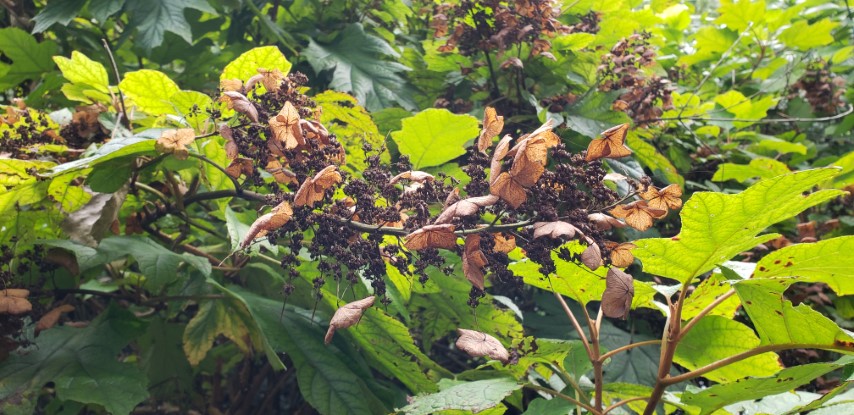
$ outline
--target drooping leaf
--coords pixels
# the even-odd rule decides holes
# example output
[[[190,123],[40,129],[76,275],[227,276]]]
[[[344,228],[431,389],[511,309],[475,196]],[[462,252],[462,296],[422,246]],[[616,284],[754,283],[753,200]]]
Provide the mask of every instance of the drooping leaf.
[[[51,1],[32,19],[36,22],[32,30],[33,33],[40,33],[57,23],[66,26],[76,17],[87,0],[65,0],[63,1]]]
[[[795,282],[820,282],[828,284],[839,296],[854,294],[854,258],[851,254],[854,250],[854,236],[842,236],[809,244],[796,244],[775,251],[764,257],[757,263],[756,270],[752,277],[756,279],[767,278],[776,280],[784,285],[781,289]]]
[[[439,411],[455,409],[479,412],[492,407],[498,404],[513,391],[520,389],[522,385],[509,378],[498,378],[462,383],[451,387],[434,394],[416,397],[413,402],[399,410],[408,415],[427,415]]]
[[[821,190],[808,195],[801,194],[817,184],[826,181],[837,173],[835,169],[814,169],[764,180],[738,194],[733,195],[701,192],[695,193],[681,209],[682,230],[675,238],[654,238],[635,241],[637,248],[632,251],[635,257],[642,261],[645,272],[676,279],[686,284],[699,275],[712,269],[737,254],[776,237],[775,233],[756,236],[770,225],[793,216],[807,208],[839,196],[840,192],[833,190]]]
[[[58,399],[101,405],[109,412],[119,414],[129,414],[134,407],[148,396],[146,376],[135,363],[121,363],[116,356],[130,341],[144,331],[144,323],[136,318],[128,311],[111,306],[86,328],[58,327],[46,331],[34,340],[34,347],[26,353],[14,354],[0,364],[0,408],[4,413],[13,411],[28,412],[26,408],[35,406],[39,391],[46,383],[52,382]]]
[[[333,41],[323,44],[311,39],[303,54],[316,72],[327,70],[333,70],[330,88],[335,90],[352,93],[363,106],[372,111],[392,106],[396,103],[408,110],[413,110],[417,107],[411,98],[406,82],[400,74],[410,68],[396,62],[383,61],[387,57],[398,57],[399,55],[387,42],[365,32],[361,24],[354,23],[345,27]]]
[[[11,65],[4,63],[0,63],[0,89],[5,90],[16,86],[27,79],[34,80],[39,79],[43,73],[48,72],[54,69],[52,57],[57,52],[57,44],[52,41],[37,42],[33,36],[19,28],[9,27],[0,29],[0,54],[12,62]]]
[[[402,129],[391,133],[393,139],[397,144],[401,154],[409,156],[414,168],[421,168],[441,165],[466,153],[463,144],[478,137],[480,130],[477,119],[471,116],[454,114],[445,109],[427,109],[413,116],[402,120]]]
[[[683,403],[702,408],[700,414],[707,415],[724,406],[732,403],[759,398],[780,393],[791,390],[831,371],[851,363],[852,357],[845,357],[836,362],[807,364],[784,369],[774,376],[744,379],[740,381],[712,386],[699,392],[685,392],[680,396]]]
[[[135,44],[145,50],[149,50],[161,45],[166,31],[177,34],[188,43],[192,45],[193,39],[190,24],[186,19],[184,13],[186,9],[190,8],[211,14],[216,14],[216,10],[211,7],[207,0],[126,0],[125,11],[129,19],[127,30],[138,30],[135,39]]]

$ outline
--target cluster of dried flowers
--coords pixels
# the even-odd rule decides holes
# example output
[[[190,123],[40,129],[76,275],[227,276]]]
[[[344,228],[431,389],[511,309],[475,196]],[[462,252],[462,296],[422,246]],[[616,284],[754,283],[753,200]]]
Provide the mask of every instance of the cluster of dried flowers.
[[[227,84],[222,97],[236,113],[223,117],[221,131],[231,165],[226,168],[235,179],[246,178],[241,186],[264,190],[268,204],[276,207],[257,218],[239,247],[246,248],[261,236],[282,247],[281,264],[291,281],[299,275],[297,254],[306,250],[322,274],[313,281],[317,299],[328,280],[352,285],[363,278],[371,282],[375,296],[343,305],[330,322],[327,343],[335,331],[354,325],[377,298],[387,305],[385,277],[390,266],[425,283],[428,267],[437,267],[447,274],[460,272],[447,264],[448,252],[461,258],[463,275],[472,285],[469,304],[476,304],[486,288],[488,275],[494,284],[522,284],[509,270],[509,253],[518,247],[548,275],[556,270],[551,253],[594,269],[610,265],[603,305],[606,316],[624,317],[630,308],[633,292],[632,277],[616,268],[632,264],[631,244],[608,241],[608,232],[627,225],[642,230],[680,204],[681,191],[672,185],[661,190],[651,186],[649,177],[636,181],[617,174],[606,174],[600,159],[624,157],[632,153],[625,145],[628,124],[608,129],[581,154],[568,152],[550,122],[517,138],[507,133],[495,144],[504,129],[504,120],[492,107],[485,110],[482,132],[469,150],[463,170],[469,175],[469,183],[460,189],[452,178],[414,170],[405,155],[391,165],[381,163],[378,152],[366,146],[368,168],[358,177],[346,171],[342,146],[317,120],[320,108],[297,90],[305,78],[300,73],[274,79],[279,85],[261,82],[272,74],[262,71],[256,84]],[[490,335],[462,330],[458,347],[472,354],[507,361],[507,351]],[[182,154],[181,131],[163,133],[161,151]],[[638,190],[621,197],[605,183],[624,179]],[[572,254],[565,245],[574,240],[586,247],[582,254]],[[294,291],[294,285],[290,282],[283,287],[286,295]],[[623,203],[639,195],[641,200]]]

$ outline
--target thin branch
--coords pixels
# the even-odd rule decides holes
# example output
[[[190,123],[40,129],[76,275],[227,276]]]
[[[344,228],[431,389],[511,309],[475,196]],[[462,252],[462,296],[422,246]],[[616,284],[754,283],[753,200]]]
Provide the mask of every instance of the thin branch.
[[[600,356],[599,360],[603,362],[609,358],[621,352],[630,350],[634,348],[643,346],[652,345],[660,345],[662,341],[657,339],[655,340],[651,340],[629,344],[610,351]]]
[[[649,122],[666,121],[692,121],[735,122],[748,122],[760,124],[782,123],[801,122],[825,122],[837,120],[851,114],[854,110],[854,106],[849,105],[845,112],[831,116],[811,118],[805,117],[772,118],[758,119],[727,118],[685,117],[663,117],[650,120]]]
[[[601,413],[604,415],[606,415],[611,411],[617,408],[630,402],[641,400],[646,400],[650,398],[648,397],[632,397],[634,398],[629,398],[616,402],[616,403],[609,406]]]
[[[122,120],[122,124],[129,129],[131,128],[130,119],[126,109],[124,97],[121,89],[119,85],[121,81],[121,77],[118,69],[116,61],[114,57],[110,46],[106,38],[102,38],[102,43],[107,53],[113,69],[116,79],[116,88],[119,94],[119,100],[121,109],[121,113],[123,114]]]
[[[590,412],[596,415],[602,415],[602,413],[591,406],[562,393],[538,385],[530,384],[525,384],[524,387],[535,390],[547,393],[554,397],[559,398],[574,404],[585,409]]]
[[[188,153],[189,157],[193,157],[202,161],[209,164],[224,174],[233,184],[236,190],[240,192],[241,187],[239,182],[226,171],[226,169],[221,166],[217,163],[200,154]],[[198,138],[206,136],[205,135],[201,136],[196,137]]]
[[[553,290],[552,289],[553,293],[560,303],[563,309],[581,338],[582,341],[588,355],[593,360],[593,354],[588,340],[584,332],[565,300],[563,299],[562,295]]]
[[[703,309],[694,317],[687,323],[683,326],[680,332],[679,339],[681,341],[694,325],[703,317],[713,310],[714,308],[722,303],[736,293],[734,289],[730,289],[729,291],[717,298]]]

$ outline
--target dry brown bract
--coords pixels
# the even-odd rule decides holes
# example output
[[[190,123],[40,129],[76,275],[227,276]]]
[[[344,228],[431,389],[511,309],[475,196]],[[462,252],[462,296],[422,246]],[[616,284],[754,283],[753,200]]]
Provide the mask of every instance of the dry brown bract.
[[[515,209],[524,203],[527,199],[526,188],[512,177],[508,172],[502,172],[490,186],[490,193],[499,197]]]
[[[495,244],[493,248],[495,252],[509,253],[511,251],[516,248],[516,243],[514,235],[506,235],[502,233],[493,234]]]
[[[582,253],[580,256],[581,262],[586,266],[592,270],[598,269],[602,264],[602,258],[601,251],[598,245],[591,239],[587,241],[588,245],[586,249]]]
[[[632,152],[629,148],[625,146],[625,142],[629,126],[629,124],[623,124],[610,128],[602,133],[602,138],[591,141],[587,150],[586,161],[593,161],[602,158],[611,158],[615,159],[630,155]]]
[[[297,192],[294,198],[294,204],[296,207],[305,206],[312,206],[317,202],[323,199],[325,192],[333,186],[342,181],[342,176],[337,170],[336,166],[330,165],[320,171],[312,178],[306,179]]]
[[[161,135],[157,140],[155,144],[155,150],[164,154],[173,154],[177,159],[182,160],[187,159],[189,152],[186,146],[193,143],[195,139],[195,134],[193,129],[186,128],[188,129],[169,130],[163,131]]]
[[[494,195],[498,196],[514,208],[518,208],[527,198],[526,190],[535,184],[543,174],[547,163],[548,149],[558,144],[560,140],[558,136],[551,131],[552,123],[550,119],[549,121],[532,133],[526,136],[510,150],[505,150],[509,144],[509,136],[505,136],[499,144],[492,159],[490,177],[490,192]],[[501,160],[507,156],[514,156],[512,167],[509,172],[501,172]]]
[[[504,124],[504,117],[497,115],[496,110],[492,107],[485,107],[482,130],[479,136],[477,143],[479,151],[484,152],[491,146],[493,137],[497,136],[503,128]]]
[[[681,198],[682,194],[682,188],[677,184],[671,184],[660,190],[652,186],[645,192],[640,193],[640,196],[647,201],[648,205],[653,208],[665,210],[670,209],[677,209],[682,206],[682,202]]]
[[[25,289],[5,289],[0,291],[0,314],[8,314],[17,315],[29,312],[32,308],[32,304],[27,299],[29,291]]]
[[[245,87],[246,92],[250,92],[259,81],[263,86],[264,84],[265,89],[270,92],[278,90],[282,82],[285,78],[285,76],[280,70],[276,69],[271,70],[260,68],[257,68],[258,74],[251,77],[247,80]]]
[[[499,142],[493,154],[491,161],[489,179],[490,185],[493,184],[502,171],[502,162],[509,152],[511,142],[513,138],[508,134],[503,137]]]
[[[485,356],[505,363],[509,361],[510,356],[508,350],[494,337],[488,334],[473,330],[464,329],[458,328],[457,331],[460,336],[456,342],[456,347],[473,357],[481,357]]]
[[[622,268],[627,267],[633,263],[634,259],[633,255],[630,251],[636,247],[636,245],[628,242],[622,243],[607,241],[604,246],[610,250],[610,258],[612,265]]]
[[[408,249],[413,250],[421,250],[431,248],[442,248],[452,250],[456,248],[456,241],[457,237],[454,232],[455,228],[452,224],[444,224],[440,225],[427,225],[409,234],[405,238],[405,242],[404,246]]]
[[[288,169],[283,166],[278,159],[274,157],[270,157],[267,164],[265,168],[266,171],[271,174],[278,183],[285,184],[297,183],[297,178],[295,174]]]
[[[600,230],[609,230],[613,228],[622,228],[627,225],[623,222],[606,214],[600,213],[594,213],[588,215],[588,219]]]
[[[462,256],[462,265],[465,276],[473,285],[483,292],[484,289],[484,273],[483,269],[487,264],[487,258],[481,250],[480,245],[481,236],[478,234],[469,234],[465,239],[464,249]]]
[[[399,181],[403,179],[408,180],[419,183],[430,182],[434,181],[434,176],[428,173],[421,171],[405,171],[393,177],[389,182],[389,184],[395,184]]]
[[[608,317],[625,319],[628,315],[630,310],[634,294],[633,280],[632,276],[616,268],[610,268],[606,277],[606,288],[603,293],[601,305],[604,315]]]
[[[475,197],[461,200],[447,207],[439,216],[433,224],[441,224],[448,223],[455,217],[469,216],[477,213],[481,207],[493,206],[498,200],[498,196],[492,195],[485,196]]]
[[[225,170],[228,175],[234,178],[238,178],[242,174],[247,176],[251,176],[254,171],[254,165],[252,160],[244,158],[236,158],[230,162],[229,166],[227,166]]]
[[[288,100],[278,114],[268,120],[274,138],[273,145],[268,141],[268,147],[276,148],[279,151],[273,151],[274,154],[280,155],[282,149],[287,150],[293,149],[305,145],[305,138],[303,137],[302,130],[299,125],[300,118],[299,113],[295,106]]]
[[[652,226],[654,217],[656,220],[666,215],[667,211],[650,207],[646,201],[637,201],[624,205],[618,205],[609,212],[617,218],[625,219],[626,223],[630,226],[640,231],[644,231]]]
[[[272,210],[271,212],[261,216],[253,222],[240,244],[239,248],[243,249],[249,246],[255,238],[265,236],[268,232],[273,231],[281,227],[289,221],[293,215],[293,210],[291,206],[287,201],[283,201]]]
[[[538,222],[533,225],[534,234],[533,235],[534,239],[535,239],[545,236],[552,238],[558,238],[562,236],[565,236],[570,239],[575,237],[576,234],[581,234],[581,231],[573,225],[569,223],[561,221],[556,221],[552,222]]]
[[[225,92],[236,92],[243,93],[243,82],[239,79],[224,79],[220,81],[220,89]]]
[[[335,331],[353,326],[361,319],[363,312],[374,304],[375,296],[371,296],[366,298],[346,304],[338,309],[330,320],[329,327],[324,339],[325,344],[328,344],[332,341]]]
[[[259,120],[257,110],[247,97],[241,93],[236,91],[224,91],[219,100],[226,103],[229,108],[234,110],[249,117],[253,122],[257,123]]]
[[[60,317],[63,313],[67,313],[72,311],[76,308],[65,303],[65,305],[61,305],[53,309],[41,317],[37,323],[35,331],[38,333],[44,330],[54,327],[57,323]]]

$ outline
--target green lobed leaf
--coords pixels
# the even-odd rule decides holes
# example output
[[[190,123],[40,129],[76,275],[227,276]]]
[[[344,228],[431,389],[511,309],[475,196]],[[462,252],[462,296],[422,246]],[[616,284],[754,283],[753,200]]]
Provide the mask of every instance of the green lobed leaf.
[[[165,114],[178,114],[169,99],[180,90],[177,84],[165,74],[158,71],[146,69],[142,69],[137,71],[126,73],[119,86],[122,90],[125,96],[131,100],[133,105],[139,110],[153,116],[157,116]]]
[[[615,403],[622,400],[639,397],[649,397],[652,393],[652,389],[650,386],[628,383],[610,382],[603,386],[603,402],[610,402]],[[646,405],[646,400],[639,400],[626,403],[626,407],[638,413],[642,413]]]
[[[276,46],[265,46],[254,48],[240,55],[234,60],[226,65],[220,77],[220,80],[233,79],[238,79],[245,82],[251,77],[258,74],[259,69],[273,70],[277,69],[284,74],[289,73],[292,65]]]
[[[43,73],[51,71],[55,68],[51,57],[56,54],[57,44],[52,41],[37,42],[33,36],[18,28],[9,27],[0,29],[0,55],[13,62],[9,65],[0,62],[0,90],[11,88],[28,79],[33,80],[39,79]]]
[[[362,24],[354,23],[346,26],[331,43],[321,44],[310,38],[308,47],[302,52],[316,73],[326,70],[333,70],[330,88],[335,90],[352,93],[363,106],[372,111],[392,106],[396,103],[408,110],[414,110],[416,106],[411,97],[408,86],[401,73],[410,69],[397,62],[384,61],[385,56],[398,57],[399,55],[387,42],[365,32]]]
[[[194,376],[192,368],[180,347],[184,324],[167,322],[165,318],[159,316],[150,320],[146,334],[140,338],[137,344],[139,348],[139,360],[148,380],[149,392],[156,398],[183,398],[185,393],[192,391],[194,387]]]
[[[832,30],[840,24],[826,18],[810,24],[805,20],[799,20],[783,31],[779,36],[779,40],[787,46],[803,51],[822,46],[826,46],[833,42]]]
[[[852,357],[844,357],[836,362],[807,364],[784,369],[774,376],[757,378],[748,378],[725,384],[715,385],[698,392],[684,392],[681,397],[683,403],[702,408],[700,415],[707,415],[727,405],[742,401],[756,399],[785,392],[807,383],[818,377],[836,369],[843,367],[851,363]]]
[[[522,344],[530,343],[531,351],[523,354],[519,357],[518,362],[510,366],[509,369],[516,378],[522,378],[528,371],[533,366],[537,364],[554,365],[560,368],[564,368],[569,373],[574,375],[578,372],[587,372],[580,366],[576,366],[574,361],[571,362],[571,368],[565,368],[566,362],[568,355],[572,352],[577,352],[579,348],[584,352],[584,359],[589,363],[589,358],[586,353],[581,342],[577,340],[573,341],[565,340],[538,338],[524,338]],[[533,344],[536,344],[536,350],[533,350]],[[580,373],[576,379],[585,373]]]
[[[776,237],[775,233],[756,236],[770,225],[791,217],[810,207],[837,197],[842,193],[835,190],[821,190],[808,195],[802,193],[838,174],[837,170],[832,168],[803,171],[761,181],[742,192],[734,195],[706,192],[695,193],[685,204],[681,211],[682,230],[675,238],[654,238],[635,241],[637,247],[633,251],[634,256],[642,261],[645,272],[678,280],[687,285],[694,278],[712,269],[737,254]]]
[[[110,17],[121,10],[124,5],[126,0],[90,0],[87,9],[98,22],[103,23]]]
[[[401,154],[409,156],[414,168],[419,169],[443,164],[465,154],[465,143],[477,137],[480,132],[479,124],[477,119],[469,115],[452,114],[449,110],[432,108],[420,112],[413,116],[402,120],[402,129],[391,133],[392,138],[398,146]]]
[[[127,30],[137,30],[138,32],[135,38],[135,45],[145,50],[149,50],[162,44],[165,32],[172,32],[191,44],[193,40],[190,25],[184,15],[184,10],[190,8],[211,14],[216,14],[216,10],[211,7],[207,0],[125,0],[125,11],[129,19]]]
[[[62,56],[54,56],[53,60],[59,68],[66,80],[76,84],[82,84],[93,88],[98,91],[105,93],[109,93],[109,81],[106,69],[101,63],[90,59],[84,54],[78,51],[73,51],[70,59]]]
[[[752,349],[760,345],[760,340],[751,328],[741,323],[722,316],[707,315],[699,320],[693,328],[679,343],[674,356],[674,362],[690,370],[696,369],[720,360]],[[776,354],[772,352],[768,352],[739,361],[704,374],[704,377],[716,382],[725,383],[749,376],[769,376],[778,372],[782,367]]]
[[[382,149],[385,144],[385,137],[380,134],[370,115],[363,107],[359,106],[355,98],[347,94],[329,90],[317,95],[313,98],[317,104],[322,109],[320,121],[331,133],[335,134],[339,142],[344,146],[346,154],[346,165],[351,172],[361,172],[367,168],[366,155],[363,149],[363,143],[368,143],[376,151]],[[386,162],[390,161],[388,151],[383,151],[380,158]]]
[[[742,183],[754,178],[772,178],[790,172],[786,164],[771,158],[758,157],[751,160],[748,165],[743,165],[732,163],[721,163],[712,178],[712,181],[720,181],[735,180]]]
[[[63,26],[67,26],[78,14],[86,2],[86,0],[63,0],[61,1],[50,1],[32,20],[36,22],[32,29],[32,33],[36,34],[44,31],[54,24],[58,23]]]
[[[620,95],[618,91],[603,93],[591,93],[568,109],[565,119],[568,128],[590,138],[598,137],[602,132],[617,125],[623,124],[631,121],[625,113],[611,110],[611,107],[615,99]]]
[[[746,280],[735,284],[735,288],[747,313],[754,325],[763,345],[772,344],[798,344],[805,348],[827,348],[854,354],[854,337],[822,314],[803,303],[796,307],[782,294],[787,285],[771,279],[763,280]]]
[[[185,122],[197,132],[201,133],[205,132],[204,129],[209,122],[209,116],[206,111],[213,106],[213,100],[207,95],[196,91],[182,90],[173,94],[169,100],[172,104],[174,108],[174,113],[182,117]]]
[[[427,415],[438,411],[451,409],[472,411],[476,413],[498,405],[504,398],[514,391],[519,389],[523,386],[510,378],[498,378],[462,383],[451,387],[434,394],[420,396],[413,399],[412,403],[399,410],[408,415]]]
[[[116,414],[129,414],[136,405],[148,397],[146,377],[136,364],[119,362],[116,356],[130,341],[144,331],[144,324],[128,311],[111,306],[85,328],[57,327],[45,331],[34,340],[34,347],[25,353],[15,353],[0,364],[0,411],[4,412],[35,406],[40,388],[51,381],[59,399],[103,406],[108,412]]]
[[[854,294],[854,256],[850,254],[854,251],[854,236],[849,235],[807,244],[798,244],[789,246],[770,253],[758,262],[752,278],[757,279],[773,279],[782,284],[784,288],[790,284],[797,282],[821,282],[826,284],[840,296]]]
[[[723,0],[718,11],[720,15],[714,23],[723,24],[736,31],[742,31],[753,25],[763,22],[766,9],[765,1],[762,0],[754,2],[750,0],[740,0],[736,2],[727,0]]]
[[[682,315],[682,320],[688,320],[694,317],[707,306],[732,289],[732,284],[725,276],[720,273],[714,273],[697,285],[693,291],[683,304]],[[724,316],[730,318],[734,317],[737,310],[740,305],[738,298],[735,296],[731,296],[711,310],[707,315],[715,315]]]

